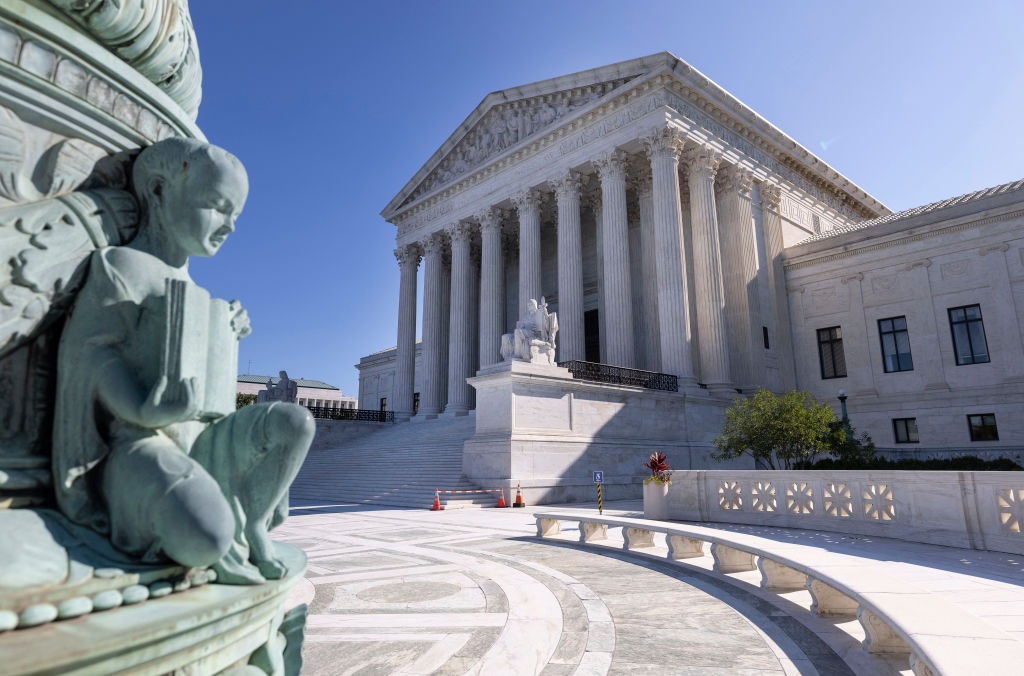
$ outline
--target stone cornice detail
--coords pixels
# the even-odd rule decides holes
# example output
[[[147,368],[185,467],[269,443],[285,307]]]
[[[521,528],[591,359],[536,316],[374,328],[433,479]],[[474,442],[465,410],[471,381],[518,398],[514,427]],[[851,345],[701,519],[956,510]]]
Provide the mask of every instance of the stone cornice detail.
[[[99,43],[164,91],[195,120],[201,98],[201,83],[202,77],[196,40],[186,0],[48,0],[49,4],[80,25]]]
[[[785,262],[786,271],[795,271],[814,266],[847,258],[851,256],[878,251],[931,238],[977,228],[999,222],[1005,221],[1024,216],[1024,209],[972,221],[967,221],[914,234],[854,248],[848,248],[844,250],[807,259],[793,262]],[[837,244],[836,247],[848,247],[857,245],[843,245]]]

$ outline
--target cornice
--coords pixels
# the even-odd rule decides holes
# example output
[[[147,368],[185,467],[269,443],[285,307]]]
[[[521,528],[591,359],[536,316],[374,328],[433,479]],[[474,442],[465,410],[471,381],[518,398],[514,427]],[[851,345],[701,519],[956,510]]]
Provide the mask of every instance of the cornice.
[[[682,61],[672,57],[672,63],[633,79],[587,109],[566,117],[563,122],[513,147],[476,169],[407,205],[398,207],[396,203],[407,191],[403,190],[381,214],[390,222],[398,223],[424,211],[557,144],[562,154],[566,154],[568,138],[614,112],[636,103],[637,99],[662,89],[679,98],[664,103],[760,164],[767,173],[774,174],[815,197],[852,221],[890,213],[889,209],[736,99],[722,88]],[[571,141],[578,146],[585,145],[589,140],[582,137]],[[429,172],[437,162],[432,162],[420,170]],[[604,134],[592,132],[595,137]]]
[[[855,256],[941,236],[978,228],[1024,216],[1024,208],[973,220],[968,217],[962,218],[948,225],[928,228],[923,231],[917,231],[904,236],[892,236],[888,239],[870,244],[870,239],[865,241],[859,246],[855,244],[838,245],[821,253],[801,257],[795,261],[784,261],[786,272],[791,272]],[[988,249],[978,251],[988,253]],[[1000,244],[996,249],[1003,250]]]

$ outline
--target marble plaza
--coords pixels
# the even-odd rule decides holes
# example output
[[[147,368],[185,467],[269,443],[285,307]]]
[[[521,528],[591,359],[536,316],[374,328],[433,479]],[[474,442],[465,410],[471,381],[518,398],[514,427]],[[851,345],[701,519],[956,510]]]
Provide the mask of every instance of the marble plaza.
[[[828,402],[845,389],[852,422],[888,454],[938,455],[963,452],[1021,457],[1024,423],[1013,413],[1024,401],[1024,342],[1021,337],[1024,272],[1024,182],[1010,183],[897,214],[685,62],[665,52],[489,94],[387,205],[381,215],[395,227],[400,279],[396,346],[361,360],[359,400],[365,408],[385,407],[412,421],[476,412],[477,434],[465,444],[464,470],[477,483],[529,486],[532,502],[575,498],[593,468],[603,468],[613,484],[631,485],[644,452],[666,450],[680,469],[710,467],[708,448],[733,397],[761,386],[777,391],[801,388]],[[544,298],[558,317],[557,369],[525,371],[504,367],[498,349],[533,299]],[[416,342],[417,286],[423,283],[422,343]],[[581,369],[616,374],[617,382],[580,376]]]

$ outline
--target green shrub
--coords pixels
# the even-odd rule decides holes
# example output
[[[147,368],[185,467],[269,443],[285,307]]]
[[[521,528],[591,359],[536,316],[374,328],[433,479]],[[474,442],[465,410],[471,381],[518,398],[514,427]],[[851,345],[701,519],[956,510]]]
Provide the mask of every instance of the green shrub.
[[[909,458],[894,460],[879,457],[871,458],[837,459],[827,458],[811,463],[801,463],[798,468],[820,470],[930,470],[953,471],[1023,471],[1024,467],[1009,459],[1003,458],[992,460],[984,460],[975,456],[961,456],[951,458],[922,460]]]

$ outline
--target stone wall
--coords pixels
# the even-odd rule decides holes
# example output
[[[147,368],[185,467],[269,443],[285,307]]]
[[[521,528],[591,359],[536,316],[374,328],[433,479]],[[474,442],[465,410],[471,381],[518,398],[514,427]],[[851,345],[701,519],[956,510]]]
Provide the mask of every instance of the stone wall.
[[[673,472],[668,494],[668,519],[802,528],[885,537],[959,547],[1024,554],[1024,472],[867,471],[827,471],[690,470]]]

